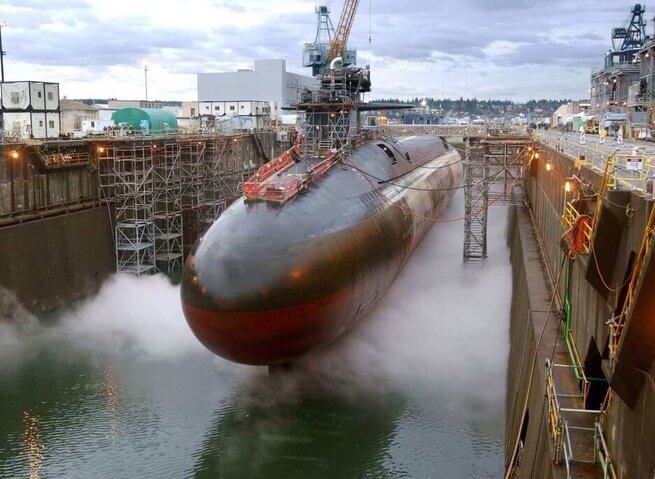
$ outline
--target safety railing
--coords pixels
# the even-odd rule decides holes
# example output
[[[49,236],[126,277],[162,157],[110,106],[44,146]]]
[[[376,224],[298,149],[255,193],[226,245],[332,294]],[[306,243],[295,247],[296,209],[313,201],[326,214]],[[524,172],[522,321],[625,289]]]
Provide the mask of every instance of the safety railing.
[[[557,392],[553,376],[553,366],[548,358],[546,361],[546,394],[549,407],[548,427],[550,436],[554,443],[553,460],[556,464],[560,462],[560,453],[562,446],[564,428],[564,424],[561,415],[559,401]]]
[[[306,189],[309,184],[316,181],[330,170],[347,150],[360,146],[379,137],[379,131],[367,130],[349,139],[342,149],[338,150],[333,148],[324,150],[325,157],[317,157],[312,154],[304,160],[309,161],[313,159],[315,162],[302,172],[286,173],[302,156],[307,143],[301,136],[295,146],[267,164],[263,165],[244,185],[244,195],[247,200],[258,200],[282,203],[287,201]]]
[[[591,168],[602,174],[606,169],[606,165],[609,159],[614,159],[612,170],[612,179],[616,182],[616,186],[645,191],[647,187],[647,182],[655,173],[655,145],[627,141],[623,143],[617,143],[610,139],[606,139],[601,143],[600,137],[582,143],[580,138],[574,133],[563,133],[548,131],[538,131],[535,135],[544,144],[566,154],[574,160],[584,159]]]
[[[603,479],[617,479],[617,475],[609,451],[604,435],[601,423],[596,421],[595,426],[595,431],[594,444],[595,452],[594,456],[601,468],[603,473]]]
[[[589,254],[593,231],[593,220],[587,215],[581,215],[570,200],[565,204],[562,219],[562,224],[566,230],[564,234],[565,239],[569,242],[570,256],[573,257],[578,253]]]
[[[558,393],[554,373],[555,369],[574,369],[578,367],[553,363],[547,358],[546,363],[546,382],[545,386],[549,412],[547,423],[550,438],[553,442],[553,463],[563,465],[567,472],[566,479],[572,479],[571,472],[574,463],[593,463],[597,462],[596,454],[591,458],[591,450],[587,451],[589,456],[586,460],[583,454],[575,454],[573,446],[572,433],[585,434],[591,443],[592,436],[595,432],[595,428],[577,424],[581,417],[584,422],[585,416],[596,423],[601,414],[601,410],[591,410],[582,408],[568,407],[561,407],[560,399],[584,400],[586,394],[564,394]]]

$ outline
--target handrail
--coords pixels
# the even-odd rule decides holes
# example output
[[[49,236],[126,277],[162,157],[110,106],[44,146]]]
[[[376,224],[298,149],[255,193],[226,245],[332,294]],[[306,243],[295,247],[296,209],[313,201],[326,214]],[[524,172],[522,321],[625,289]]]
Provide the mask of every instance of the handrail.
[[[553,460],[556,464],[560,462],[560,452],[562,444],[562,434],[563,426],[560,411],[560,407],[556,389],[554,382],[552,370],[553,366],[549,359],[546,359],[546,393],[549,406],[549,416],[548,423],[550,435],[554,442],[555,447]]]
[[[617,479],[617,475],[608,449],[600,422],[596,422],[594,428],[595,434],[594,438],[595,458],[601,466],[603,473],[603,479]]]

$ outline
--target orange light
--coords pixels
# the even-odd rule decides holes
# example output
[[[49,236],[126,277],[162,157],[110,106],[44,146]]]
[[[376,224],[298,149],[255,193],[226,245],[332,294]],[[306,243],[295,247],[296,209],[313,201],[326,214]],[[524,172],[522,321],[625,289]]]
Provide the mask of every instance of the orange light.
[[[151,148],[156,150],[157,149],[157,145],[155,144],[154,144],[151,146],[153,147]]]
[[[536,152],[534,156],[535,159],[539,159],[540,157],[540,156],[539,152]]]
[[[548,172],[552,171],[553,167],[551,163],[549,162],[547,162],[545,167]]]
[[[533,151],[533,147],[531,146],[529,147],[528,148],[528,152],[532,152]]]
[[[100,154],[102,154],[107,150],[102,146],[98,146],[97,148],[97,152]]]
[[[10,153],[10,157],[15,160],[18,159],[19,159],[19,152],[16,150],[11,150]]]
[[[572,191],[573,189],[573,185],[570,181],[566,181],[564,187],[565,191],[568,193]]]
[[[303,277],[303,271],[299,269],[295,269],[290,272],[290,278],[294,280],[297,280]]]

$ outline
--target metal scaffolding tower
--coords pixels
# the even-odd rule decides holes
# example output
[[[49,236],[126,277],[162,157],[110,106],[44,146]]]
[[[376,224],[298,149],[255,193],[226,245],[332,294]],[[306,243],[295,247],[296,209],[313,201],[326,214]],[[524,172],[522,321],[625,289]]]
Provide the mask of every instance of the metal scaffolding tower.
[[[197,238],[205,231],[205,216],[204,212],[205,200],[205,164],[206,142],[195,138],[180,140],[180,161],[182,173],[181,198],[181,204],[184,211],[184,249],[188,252]]]
[[[107,161],[113,165],[115,197],[115,245],[117,272],[140,275],[154,273],[156,269],[155,258],[155,234],[153,208],[154,189],[153,176],[153,162],[152,151],[149,144],[144,142],[133,142],[129,144],[113,144],[106,149]]]
[[[477,138],[469,138],[467,141],[464,165],[465,183],[465,218],[464,261],[481,261],[487,259],[487,234],[489,191],[489,170],[486,163],[485,148],[484,140]]]
[[[204,168],[204,194],[205,198],[204,217],[204,223],[208,226],[214,222],[227,207],[225,195],[225,190],[222,183],[222,164],[227,156],[231,154],[231,147],[233,142],[229,139],[223,138],[214,138],[206,142],[206,148]]]
[[[153,211],[155,238],[155,256],[157,268],[162,272],[169,273],[181,270],[184,258],[183,249],[183,227],[181,197],[182,179],[180,158],[182,149],[177,141],[168,141],[162,145],[152,144],[154,163]]]
[[[99,198],[108,207],[113,225],[117,272],[141,275],[160,271],[168,274],[182,269],[185,256],[195,242],[230,204],[242,195],[243,185],[266,159],[262,143],[250,143],[251,135],[244,134],[235,136],[200,136],[117,140],[95,145],[97,162]],[[249,148],[255,148],[256,160],[253,153]]]
[[[491,138],[469,138],[466,145],[465,172],[465,224],[464,261],[483,261],[488,257],[487,240],[488,208],[494,204],[508,204],[511,197],[512,189],[516,186],[521,186],[530,140],[524,137],[507,137]]]

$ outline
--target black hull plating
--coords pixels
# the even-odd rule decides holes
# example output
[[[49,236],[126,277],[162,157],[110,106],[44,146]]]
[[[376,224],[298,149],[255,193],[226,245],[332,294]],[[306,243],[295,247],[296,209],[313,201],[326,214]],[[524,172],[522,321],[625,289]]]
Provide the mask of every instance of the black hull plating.
[[[378,141],[366,144],[352,154],[344,168],[336,166],[306,192],[282,206],[261,202],[247,203],[242,199],[228,209],[194,248],[185,267],[182,288],[183,307],[189,324],[200,341],[216,354],[237,362],[262,365],[285,363],[334,340],[370,311],[390,287],[402,267],[433,224],[432,220],[445,208],[461,178],[459,155],[434,137],[401,138],[397,143]],[[392,181],[403,187],[386,183],[380,184],[374,177]]]

